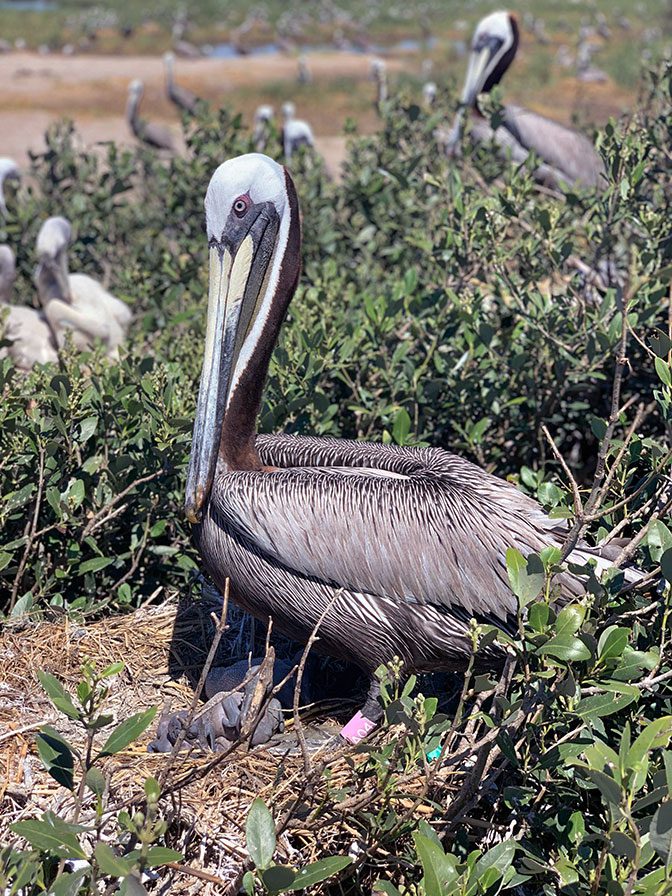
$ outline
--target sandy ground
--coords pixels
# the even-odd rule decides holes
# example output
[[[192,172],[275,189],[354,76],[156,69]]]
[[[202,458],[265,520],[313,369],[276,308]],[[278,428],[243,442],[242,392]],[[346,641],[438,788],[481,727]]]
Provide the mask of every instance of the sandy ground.
[[[180,133],[179,114],[165,97],[163,65],[160,57],[83,56],[79,57],[44,56],[28,53],[14,53],[0,56],[0,83],[4,84],[0,104],[0,155],[8,155],[25,164],[30,150],[40,150],[44,145],[43,135],[49,124],[65,116],[73,118],[86,145],[106,140],[129,144],[134,141],[124,117],[128,82],[134,78],[142,79],[146,87],[140,114],[147,118],[167,124],[178,137]],[[255,58],[178,60],[177,71],[179,83],[216,104],[235,97],[237,106],[251,119],[255,107],[272,90],[271,101],[278,105],[277,84],[285,81],[288,97],[296,80],[296,60],[281,56]],[[321,81],[352,77],[360,79],[373,97],[373,85],[368,81],[369,59],[363,55],[338,52],[315,55],[309,62],[317,90]],[[347,107],[317,111],[311,104],[311,121],[317,134],[317,146],[330,167],[337,166],[344,154],[346,140],[339,134],[348,112]]]
[[[65,116],[72,118],[87,146],[101,141],[134,142],[124,117],[128,82],[139,77],[146,86],[140,114],[149,120],[166,123],[179,139],[181,131],[178,112],[165,96],[163,64],[160,56],[83,56],[41,55],[26,52],[0,55],[0,156],[8,155],[25,165],[30,150],[40,150],[44,145],[43,135],[49,124]],[[298,87],[296,58],[277,55],[216,59],[176,60],[177,82],[216,105],[229,101],[250,123],[257,104],[270,101],[277,109],[286,98],[295,99],[298,115],[307,117],[314,129],[318,150],[322,153],[331,172],[336,173],[345,154],[344,124],[349,115],[357,119],[361,132],[370,132],[378,125],[373,103],[375,88],[369,76],[370,56],[346,52],[318,52],[306,57],[313,80],[307,87]],[[613,85],[581,85],[573,78],[556,78],[543,90],[532,90],[524,84],[525,60],[524,53],[507,97],[568,123],[574,110],[582,109],[588,113],[588,120],[603,121],[611,114],[619,114],[631,98]],[[386,59],[392,85],[402,70],[419,77],[421,61],[416,54]]]

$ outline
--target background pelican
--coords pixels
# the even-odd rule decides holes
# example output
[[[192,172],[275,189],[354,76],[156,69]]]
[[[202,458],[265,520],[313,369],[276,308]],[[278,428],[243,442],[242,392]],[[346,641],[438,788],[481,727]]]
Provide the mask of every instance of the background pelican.
[[[274,114],[274,110],[272,106],[264,104],[257,107],[254,118],[254,128],[252,138],[255,149],[260,152],[266,149],[271,124]]]
[[[15,261],[13,251],[7,245],[0,245],[0,333],[3,339],[10,342],[9,346],[0,348],[0,358],[9,356],[17,367],[23,370],[29,370],[36,364],[56,362],[58,358],[51,330],[42,313],[32,308],[10,305],[8,301],[11,297],[15,276]]]
[[[422,91],[423,101],[426,108],[431,109],[436,100],[437,92],[437,84],[433,81],[428,81],[423,84]]]
[[[0,157],[0,211],[5,214],[7,213],[6,199],[4,193],[4,185],[6,180],[19,181],[21,177],[21,172],[19,166],[12,158],[6,157]]]
[[[295,118],[295,105],[291,102],[285,102],[282,107],[283,124],[282,131],[282,140],[285,158],[286,160],[290,160],[294,152],[301,146],[314,147],[314,136],[310,125],[305,121]]]
[[[171,52],[167,52],[163,57],[165,72],[165,77],[166,91],[169,98],[181,111],[185,111],[191,114],[195,113],[198,103],[198,99],[195,94],[175,82],[174,73],[175,55]]]
[[[139,116],[139,107],[144,91],[143,83],[136,79],[129,84],[129,89],[126,113],[128,123],[134,135],[142,142],[152,147],[175,152],[174,138],[170,130],[165,126],[147,121]]]
[[[538,179],[549,182],[554,187],[562,182],[590,187],[605,185],[604,167],[601,159],[586,136],[529,110],[510,105],[504,106],[504,121],[495,132],[479,112],[477,102],[480,94],[489,92],[502,78],[515,57],[519,41],[519,30],[515,17],[507,11],[499,11],[486,16],[478,25],[474,34],[468,68],[458,111],[447,144],[448,152],[454,152],[460,140],[466,109],[474,109],[472,133],[477,142],[488,142],[493,139],[517,162],[524,162],[532,150],[543,164],[537,174]]]
[[[370,69],[371,76],[376,84],[376,106],[380,109],[381,105],[387,100],[388,96],[387,68],[383,59],[375,58],[371,62]]]
[[[40,301],[58,347],[62,347],[67,332],[71,333],[74,344],[81,349],[91,348],[97,339],[105,345],[109,357],[118,358],[118,348],[125,340],[132,315],[129,307],[112,295],[96,279],[84,274],[69,274],[67,251],[71,240],[71,225],[64,217],[53,217],[44,222],[38,234],[37,243],[38,264],[35,275]]]
[[[324,613],[318,645],[325,653],[355,662],[371,677],[379,664],[400,657],[407,672],[463,668],[471,651],[468,622],[472,616],[506,626],[515,618],[517,602],[509,587],[505,559],[506,548],[513,545],[525,554],[562,543],[567,524],[549,518],[537,503],[510,484],[443,450],[406,448],[344,440],[276,435],[257,437],[255,427],[270,357],[300,273],[301,238],[298,199],[288,171],[263,155],[249,154],[221,164],[211,179],[205,202],[210,271],[205,353],[186,488],[186,509],[206,570],[221,589],[230,577],[232,597],[254,616],[274,619],[274,630],[305,642]],[[343,732],[354,741],[381,717],[374,678],[363,710]],[[564,599],[584,592],[582,581],[567,571],[556,576],[556,586]],[[583,543],[570,558],[579,563],[598,553]],[[486,651],[477,658],[480,664],[493,662],[496,653]],[[609,565],[599,557],[598,568]]]

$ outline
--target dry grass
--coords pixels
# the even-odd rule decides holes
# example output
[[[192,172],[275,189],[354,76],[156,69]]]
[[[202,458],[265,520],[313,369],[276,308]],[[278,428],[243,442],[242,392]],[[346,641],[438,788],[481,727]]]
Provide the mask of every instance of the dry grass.
[[[83,625],[66,620],[7,629],[0,639],[0,842],[11,842],[10,824],[52,810],[69,819],[75,798],[47,774],[36,751],[34,734],[42,724],[52,724],[75,745],[83,744],[83,735],[75,723],[54,711],[37,680],[36,670],[46,670],[59,678],[70,692],[75,690],[83,660],[91,658],[99,669],[121,659],[127,666],[113,683],[108,705],[118,721],[152,705],[175,710],[188,707],[193,697],[192,686],[205,658],[213,627],[206,601],[173,601],[140,610],[131,615]],[[271,807],[276,820],[286,817],[287,823],[278,841],[279,860],[297,866],[331,853],[343,852],[361,836],[355,810],[384,798],[366,796],[366,780],[359,780],[356,768],[368,759],[366,753],[353,754],[350,747],[335,749],[333,738],[339,725],[315,709],[303,715],[306,732],[321,729],[326,745],[311,754],[312,776],[306,777],[303,756],[298,748],[291,718],[283,735],[268,747],[249,751],[241,744],[227,756],[180,753],[167,777],[163,809],[170,824],[166,843],[184,852],[185,864],[161,870],[170,878],[170,893],[223,893],[245,869],[244,823],[252,800],[260,796]],[[170,756],[145,752],[156,730],[156,722],[139,741],[101,765],[108,782],[105,837],[115,835],[114,814],[122,807],[130,809],[143,804],[143,782],[148,775],[160,778]],[[404,778],[403,799],[396,796],[397,808],[412,807],[414,813],[429,817],[434,810],[424,790],[425,774],[419,769]],[[448,769],[435,778],[445,795],[453,778],[460,779],[458,772]],[[93,798],[84,805],[81,821],[93,820]],[[333,796],[338,789],[348,790],[348,798]],[[321,770],[329,765],[329,784]],[[220,650],[230,653],[230,639]],[[435,786],[430,797],[438,798]]]

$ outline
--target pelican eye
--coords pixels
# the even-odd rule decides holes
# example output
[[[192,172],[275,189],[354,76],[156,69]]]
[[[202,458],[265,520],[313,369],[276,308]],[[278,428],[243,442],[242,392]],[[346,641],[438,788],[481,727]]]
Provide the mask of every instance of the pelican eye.
[[[250,204],[249,200],[244,197],[240,197],[234,201],[233,206],[233,210],[235,214],[239,217],[243,217],[247,211]]]

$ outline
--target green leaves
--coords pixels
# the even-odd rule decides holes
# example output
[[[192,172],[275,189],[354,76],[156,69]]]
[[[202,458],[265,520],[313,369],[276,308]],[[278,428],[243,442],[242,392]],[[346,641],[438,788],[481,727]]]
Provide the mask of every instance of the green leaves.
[[[56,709],[65,714],[71,719],[78,720],[82,717],[80,710],[76,708],[70,696],[65,690],[58,680],[52,675],[44,671],[38,670],[36,674],[43,688],[51,700]]]
[[[330,856],[303,867],[296,874],[294,880],[290,888],[293,891],[299,891],[315,885],[337,874],[352,864],[352,859],[347,856]]]
[[[266,869],[272,860],[276,844],[275,824],[270,812],[262,799],[256,797],[251,804],[246,823],[246,842],[248,851],[257,869]]]
[[[74,757],[70,746],[66,739],[50,726],[44,725],[36,738],[36,745],[41,759],[49,774],[60,784],[70,790],[74,790]]]
[[[526,560],[516,548],[508,548],[506,554],[507,572],[512,591],[518,598],[522,608],[540,595],[545,581],[545,572],[541,559],[532,553]]]
[[[650,833],[650,841],[653,848],[663,861],[668,869],[672,864],[672,798],[662,802],[656,811],[651,822]]]
[[[152,722],[157,712],[157,707],[152,707],[144,711],[135,714],[118,725],[105,742],[98,756],[112,755],[123,750],[140,736]]]
[[[51,812],[45,812],[40,819],[28,820],[15,823],[9,826],[13,832],[26,840],[36,849],[64,859],[86,859],[87,855],[80,845],[77,834],[85,830],[84,826],[67,823]]]

